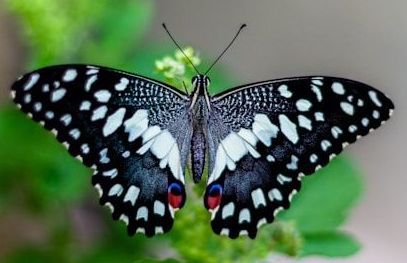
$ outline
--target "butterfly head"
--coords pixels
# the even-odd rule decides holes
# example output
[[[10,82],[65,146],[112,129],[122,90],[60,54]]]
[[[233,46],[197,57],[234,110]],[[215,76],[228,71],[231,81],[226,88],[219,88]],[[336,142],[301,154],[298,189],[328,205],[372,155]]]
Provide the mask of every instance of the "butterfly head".
[[[207,91],[208,88],[210,84],[210,78],[206,75],[201,74],[197,74],[192,78],[191,82],[194,87],[194,90],[197,91],[204,92],[202,91]]]

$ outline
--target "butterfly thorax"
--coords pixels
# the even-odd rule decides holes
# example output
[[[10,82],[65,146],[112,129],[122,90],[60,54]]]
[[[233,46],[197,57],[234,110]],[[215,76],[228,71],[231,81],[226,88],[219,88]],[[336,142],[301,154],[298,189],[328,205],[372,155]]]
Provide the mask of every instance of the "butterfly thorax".
[[[210,84],[210,80],[208,76],[200,74],[194,76],[191,81],[194,87],[194,89],[190,97],[191,104],[190,105],[190,110],[192,110],[195,108],[198,101],[198,98],[204,98],[205,104],[209,111],[210,109],[210,103],[208,91],[208,88]]]
[[[192,176],[195,183],[198,183],[201,179],[203,172],[205,164],[206,144],[206,135],[204,131],[207,129],[207,125],[208,115],[210,108],[209,96],[207,90],[210,81],[208,77],[204,75],[197,75],[192,79],[192,83],[194,86],[194,91],[191,95],[191,106],[190,106],[192,121],[193,133],[192,131],[191,150]]]

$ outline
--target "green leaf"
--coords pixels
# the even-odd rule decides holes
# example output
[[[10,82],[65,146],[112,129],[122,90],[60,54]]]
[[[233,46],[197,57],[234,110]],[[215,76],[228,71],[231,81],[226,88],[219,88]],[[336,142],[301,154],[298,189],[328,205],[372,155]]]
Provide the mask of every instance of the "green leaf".
[[[301,255],[303,256],[312,255],[320,255],[330,257],[345,257],[353,255],[360,250],[360,245],[353,237],[345,233],[333,232],[327,233],[321,233],[309,234],[304,236],[304,244]]]
[[[300,192],[294,199],[290,209],[281,213],[278,218],[285,221],[294,221],[298,230],[304,234],[310,233],[332,231],[342,224],[348,216],[351,209],[355,204],[362,192],[362,183],[361,178],[348,160],[343,157],[337,157],[330,164],[313,175],[302,179],[303,186]]]

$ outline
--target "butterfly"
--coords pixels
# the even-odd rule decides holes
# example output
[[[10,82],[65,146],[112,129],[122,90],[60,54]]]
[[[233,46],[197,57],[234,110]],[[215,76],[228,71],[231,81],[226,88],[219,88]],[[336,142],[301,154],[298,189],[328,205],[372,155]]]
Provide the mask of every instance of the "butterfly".
[[[188,94],[162,82],[142,76],[101,66],[72,64],[46,67],[24,75],[12,85],[11,94],[14,101],[21,110],[34,120],[52,132],[71,154],[93,169],[92,183],[99,193],[100,203],[111,209],[113,219],[125,221],[129,235],[141,233],[147,236],[168,232],[172,228],[175,212],[183,207],[186,201],[185,170],[190,160],[193,180],[199,182],[207,165],[208,169],[207,185],[203,198],[204,205],[211,214],[211,225],[214,232],[232,238],[244,235],[254,239],[261,224],[272,223],[279,211],[289,208],[291,199],[301,189],[301,178],[314,172],[325,165],[348,145],[378,127],[391,116],[394,106],[392,101],[381,92],[368,85],[348,79],[322,76],[297,77],[258,82],[237,87],[213,96],[208,93],[210,78],[205,74],[198,74],[192,78],[193,92]]]

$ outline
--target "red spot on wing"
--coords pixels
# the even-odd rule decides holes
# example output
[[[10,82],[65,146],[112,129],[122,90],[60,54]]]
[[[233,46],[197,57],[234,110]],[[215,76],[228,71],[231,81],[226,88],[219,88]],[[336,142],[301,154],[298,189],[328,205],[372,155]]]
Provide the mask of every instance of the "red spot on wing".
[[[181,205],[183,200],[181,199],[183,199],[182,195],[178,195],[170,192],[168,192],[168,201],[169,203],[174,209],[179,208],[180,208]]]
[[[220,194],[216,196],[208,196],[207,199],[207,204],[209,209],[215,209],[218,205],[219,207],[219,205],[221,201],[221,194]]]

